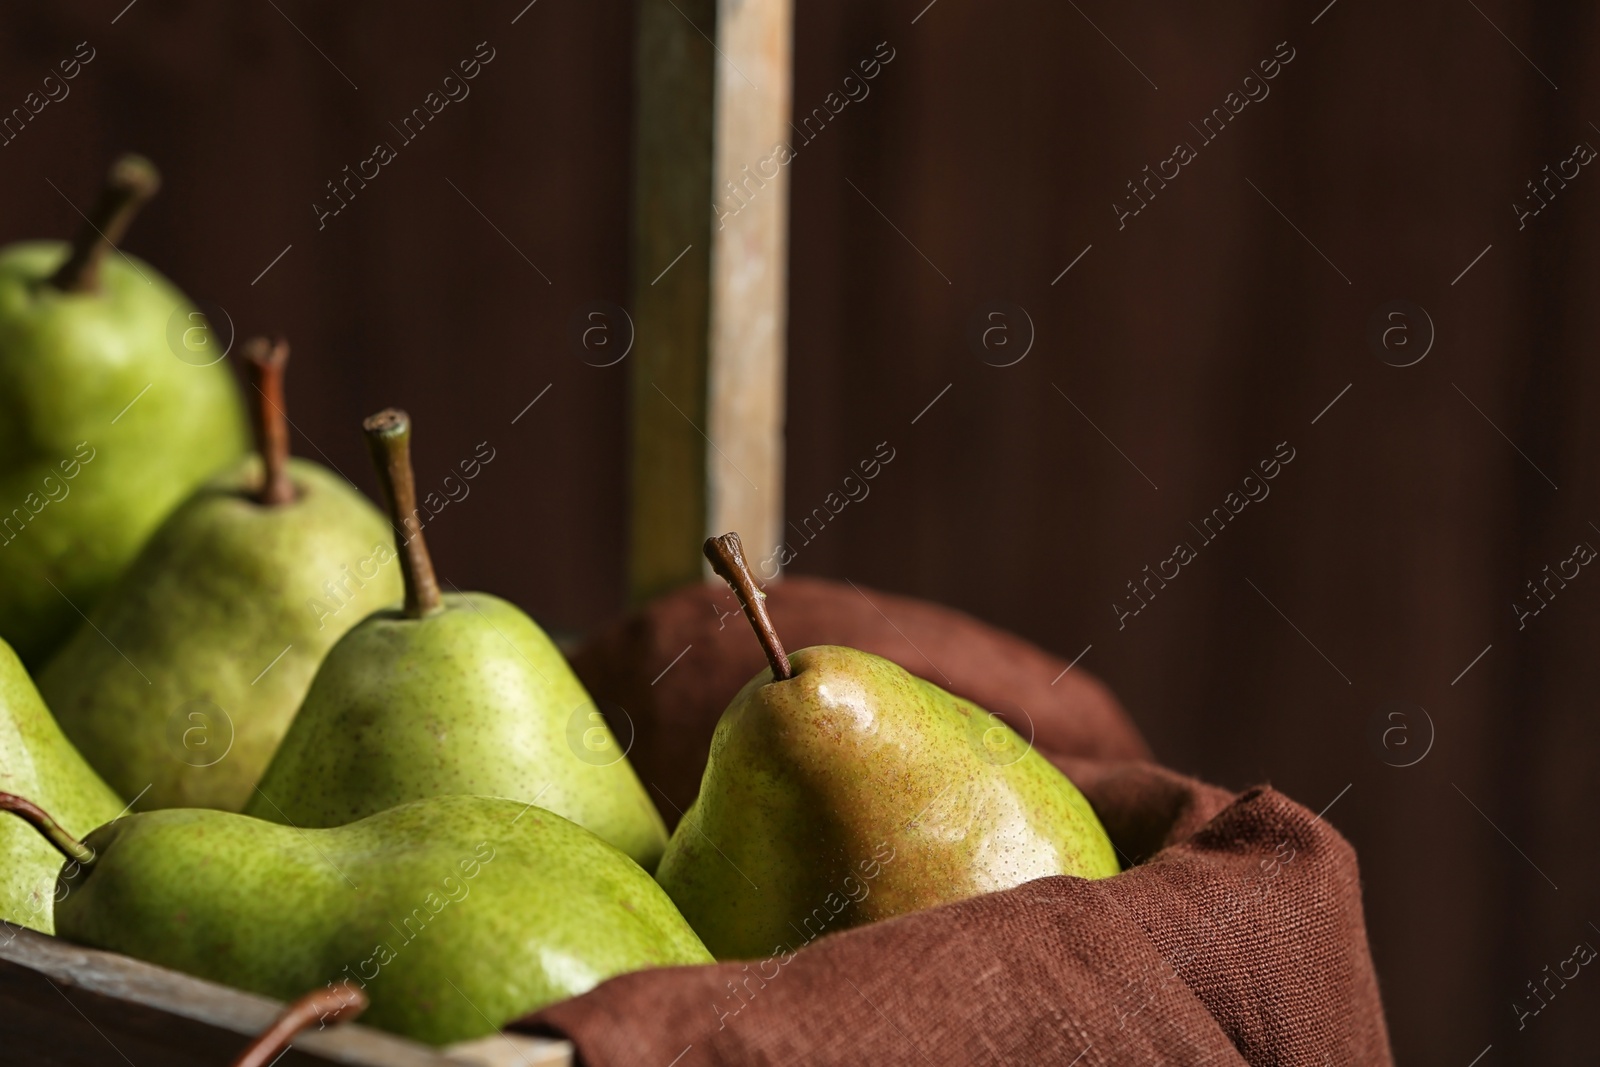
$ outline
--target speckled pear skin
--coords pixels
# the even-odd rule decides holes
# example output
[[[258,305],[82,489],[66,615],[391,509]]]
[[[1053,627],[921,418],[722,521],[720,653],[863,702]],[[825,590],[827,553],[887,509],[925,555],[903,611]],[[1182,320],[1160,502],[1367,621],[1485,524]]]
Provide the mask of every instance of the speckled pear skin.
[[[652,871],[667,840],[664,824],[621,750],[558,649],[526,614],[504,600],[483,593],[445,594],[442,611],[414,620],[398,610],[380,611],[349,632],[328,655],[286,737],[245,810],[250,815],[301,826],[336,826],[413,799],[455,793],[508,797],[540,805],[587,828]]]
[[[700,793],[671,838],[656,877],[718,959],[758,958],[796,949],[821,934],[991,892],[1052,874],[1104,878],[1120,871],[1114,849],[1092,808],[1074,785],[996,717],[881,658],[849,647],[817,646],[791,654],[794,677],[778,683],[764,670],[734,698],[716,729]]]
[[[218,811],[175,809],[128,816],[88,836],[98,860],[75,879],[57,909],[59,934],[70,941],[125,954],[222,983],[286,1000],[340,978],[361,984],[372,1002],[361,1022],[437,1045],[477,1037],[546,1004],[585,992],[608,977],[649,967],[710,962],[710,956],[660,888],[632,861],[587,831],[539,807],[497,798],[451,796],[413,802],[340,828],[303,830]]]
[[[78,838],[121,814],[124,805],[64,736],[14,651],[0,640],[0,790],[31,798]],[[32,828],[18,819],[0,815],[0,918],[46,933],[54,933],[54,898],[57,875],[62,869],[61,855]]]
[[[247,449],[246,421],[236,386],[225,363],[197,366],[179,359],[168,344],[169,321],[203,322],[186,297],[154,268],[130,256],[108,254],[101,267],[100,293],[66,293],[44,283],[68,254],[62,242],[29,242],[0,248],[0,542],[0,633],[34,669],[61,645],[126,567],[165,516],[206,479],[240,458]],[[75,477],[64,478],[63,461],[76,464]]]
[[[119,793],[143,810],[168,807],[242,808],[296,713],[326,652],[368,613],[401,600],[402,584],[388,520],[345,480],[315,463],[291,459],[288,470],[299,496],[290,503],[268,508],[251,498],[261,479],[261,460],[253,455],[193,495],[161,525],[127,572],[40,675],[39,686],[68,736]]]

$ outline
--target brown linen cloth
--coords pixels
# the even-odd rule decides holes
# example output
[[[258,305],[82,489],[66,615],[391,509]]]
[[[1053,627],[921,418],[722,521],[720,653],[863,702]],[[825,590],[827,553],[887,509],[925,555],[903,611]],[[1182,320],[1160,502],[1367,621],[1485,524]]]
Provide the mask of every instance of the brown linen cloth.
[[[1346,1065],[1391,1065],[1392,1057],[1367,941],[1354,851],[1328,824],[1267,786],[1234,795],[1124,754],[1144,747],[1109,694],[1092,680],[1052,703],[1029,675],[990,678],[987,691],[1029,692],[1038,748],[1079,785],[1095,807],[1128,868],[1115,878],[1093,881],[1058,876],[931,910],[783,946],[767,959],[627,974],[520,1021],[511,1028],[568,1037],[585,1067],[745,1065],[1109,1064]],[[682,731],[707,739],[720,709],[707,713],[710,678],[737,689],[758,668],[720,668],[707,657],[696,676],[634,705],[640,743]],[[987,654],[994,671],[1051,657],[996,630],[968,641],[974,682]],[[935,620],[955,613],[900,598],[869,594],[929,656],[962,650],[906,628],[906,619]],[[816,588],[785,598],[802,580],[790,579],[774,589],[773,614],[780,631],[797,621],[801,603],[822,610],[837,589]],[[674,626],[646,621],[634,649],[666,649],[690,630],[698,641],[710,635],[687,618]],[[855,618],[826,636],[829,642],[869,644],[871,623]],[[706,603],[711,599],[678,593],[652,606]],[[698,780],[704,745],[682,756]]]
[[[1112,759],[1148,759],[1149,749],[1107,687],[1088,673],[1015,636],[947,607],[838,582],[792,576],[767,586],[767,605],[778,633],[791,651],[818,644],[845,645],[877,654],[993,712],[1044,751]],[[697,795],[712,734],[724,708],[740,688],[767,665],[762,652],[730,588],[720,582],[686,587],[668,594],[598,633],[573,653],[571,663],[625,746],[631,741],[628,756],[671,827]]]
[[[761,961],[663,969],[625,975],[513,1025],[574,1040],[584,1067],[813,1064],[927,1065],[986,1064],[1335,1065],[1390,1065],[1392,1060],[1365,931],[1356,861],[1350,846],[1325,822],[1267,786],[1233,795],[1149,764],[1055,759],[1095,803],[1119,849],[1145,861],[1111,879],[1046,878],[995,894],[817,938]]]

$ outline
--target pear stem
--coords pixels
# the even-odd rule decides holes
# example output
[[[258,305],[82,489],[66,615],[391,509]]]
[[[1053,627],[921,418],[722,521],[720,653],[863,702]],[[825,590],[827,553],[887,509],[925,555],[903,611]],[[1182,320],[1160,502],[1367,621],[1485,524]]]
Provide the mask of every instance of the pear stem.
[[[15,814],[34,827],[67,861],[86,866],[92,863],[95,857],[94,851],[69,833],[46,812],[28,799],[10,793],[0,792],[0,810]]]
[[[73,241],[68,257],[49,280],[50,284],[61,291],[75,293],[95,293],[100,289],[100,268],[106,254],[117,246],[140,209],[153,197],[160,187],[160,173],[149,160],[137,154],[125,154],[115,161],[96,202]]]
[[[273,1062],[302,1030],[314,1023],[326,1024],[354,1019],[370,1005],[367,995],[351,982],[342,980],[306,994],[289,1004],[272,1024],[249,1045],[233,1063],[232,1067],[265,1067]]]
[[[760,590],[742,554],[742,543],[737,533],[732,532],[707,539],[704,545],[704,552],[716,573],[734,589],[763,649],[775,680],[788,680],[794,676],[794,671],[766,608],[765,593]]]
[[[370,417],[363,422],[369,448],[383,488],[397,542],[405,589],[405,613],[412,618],[420,618],[442,609],[442,598],[434,569],[424,541],[417,506],[414,475],[410,457],[410,418],[404,411],[391,408]]]
[[[265,337],[255,337],[246,343],[243,354],[250,368],[252,381],[259,398],[257,405],[258,445],[264,464],[263,480],[255,499],[264,506],[281,506],[295,501],[296,492],[288,474],[289,442],[287,418],[284,407],[284,374],[289,352],[288,344],[282,337],[270,342]]]

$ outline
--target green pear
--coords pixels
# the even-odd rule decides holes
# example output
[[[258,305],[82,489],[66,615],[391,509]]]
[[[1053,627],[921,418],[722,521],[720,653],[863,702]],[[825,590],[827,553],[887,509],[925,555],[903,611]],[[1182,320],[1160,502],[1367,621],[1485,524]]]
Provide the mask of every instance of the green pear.
[[[717,958],[753,958],[792,951],[821,934],[1007,888],[1045,876],[1108,877],[1120,870],[1115,851],[1092,808],[1073,784],[996,717],[881,658],[852,648],[822,645],[786,655],[743,558],[736,534],[707,541],[707,554],[737,592],[772,664],[736,695],[716,728],[699,796],[674,831],[656,877]]]
[[[0,634],[32,669],[40,667],[109,588],[165,516],[207,478],[241,457],[246,447],[244,416],[236,387],[201,312],[154,268],[114,248],[134,216],[160,184],[154,166],[139,156],[123,156],[112,169],[107,185],[74,244],[31,242],[0,248]]]
[[[25,794],[49,806],[69,831],[80,835],[119,816],[124,803],[95,773],[61,731],[14,651],[0,640],[0,790]],[[0,821],[0,919],[47,933],[54,933],[53,907],[57,875],[62,869],[61,856],[26,825],[10,819]]]
[[[410,800],[453,793],[502,796],[538,804],[589,829],[648,869],[653,869],[666,842],[665,826],[595,705],[551,640],[526,614],[503,600],[481,593],[441,595],[422,535],[409,454],[409,419],[392,409],[367,420],[365,426],[391,511],[405,586],[405,606],[374,613],[350,631],[330,650],[278,751],[244,812],[298,826],[336,826]]]
[[[454,796],[417,801],[335,829],[301,829],[210,809],[170,809],[121,817],[78,842],[24,798],[0,794],[0,806],[33,823],[68,859],[58,890],[57,931],[65,940],[126,955],[246,990],[290,1001],[313,988],[349,980],[371,1000],[364,1022],[436,1045],[488,1035],[519,1016],[592,988],[611,976],[650,967],[708,962],[711,957],[664,893],[635,863],[585,829],[531,804],[498,798]]]
[[[282,383],[288,345],[255,339],[245,346],[259,401],[261,458],[251,457],[197,491],[161,525],[123,577],[40,675],[39,686],[66,733],[113,787],[141,808],[214,807],[237,812],[248,800],[331,646],[370,611],[399,601],[403,590],[386,518],[345,480],[317,464],[290,459]]]

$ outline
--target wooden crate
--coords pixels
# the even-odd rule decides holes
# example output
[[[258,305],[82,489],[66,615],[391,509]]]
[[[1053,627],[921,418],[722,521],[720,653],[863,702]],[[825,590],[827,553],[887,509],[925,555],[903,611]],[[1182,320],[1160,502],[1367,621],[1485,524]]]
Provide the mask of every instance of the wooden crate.
[[[786,171],[751,188],[742,171],[789,139],[793,0],[638,0],[636,163],[633,308],[631,528],[628,585],[635,602],[705,575],[700,545],[707,536],[737,529],[753,547],[773,544],[781,537],[788,191]],[[116,954],[86,948],[0,922],[0,1062],[72,1067],[112,1064],[212,1067],[229,1063],[285,1005]],[[573,1061],[571,1044],[504,1034],[440,1051],[354,1023],[303,1034],[277,1063],[453,1067],[463,1064],[564,1067]],[[715,206],[738,182],[751,200],[738,211],[720,214]]]
[[[0,1017],[5,1020],[0,1062],[55,1067],[104,1067],[108,1064],[172,1067],[224,1067],[284,1009],[282,1003],[111,953],[82,947],[8,923],[0,923]],[[571,1044],[519,1035],[500,1035],[440,1050],[353,1023],[304,1033],[278,1062],[279,1067],[301,1064],[340,1064],[364,1067],[571,1067]]]

